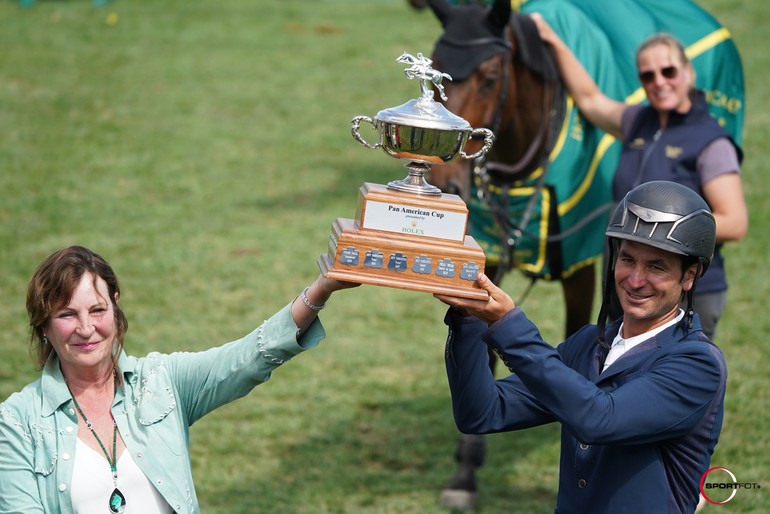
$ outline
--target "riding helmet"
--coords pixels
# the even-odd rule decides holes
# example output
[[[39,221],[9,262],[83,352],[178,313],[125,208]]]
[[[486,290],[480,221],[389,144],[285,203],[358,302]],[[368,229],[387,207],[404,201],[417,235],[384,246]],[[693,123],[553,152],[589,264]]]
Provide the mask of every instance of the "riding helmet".
[[[610,238],[630,240],[682,255],[693,257],[701,261],[704,273],[713,256],[716,241],[714,217],[704,199],[695,191],[678,183],[666,181],[651,181],[640,185],[629,192],[615,209],[605,233]]]

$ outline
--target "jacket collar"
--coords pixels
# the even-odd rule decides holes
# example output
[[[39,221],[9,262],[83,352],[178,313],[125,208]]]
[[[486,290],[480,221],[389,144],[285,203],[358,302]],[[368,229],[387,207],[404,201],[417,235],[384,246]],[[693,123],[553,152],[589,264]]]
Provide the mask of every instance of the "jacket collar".
[[[624,358],[618,361],[604,373],[600,373],[609,350],[597,344],[590,372],[590,379],[596,382],[616,375],[623,372],[639,361],[633,356],[643,354],[650,350],[664,348],[684,340],[698,340],[702,339],[696,333],[703,332],[697,312],[693,319],[693,329],[688,329],[686,316],[679,322],[669,327],[636,346],[623,355]],[[607,341],[612,341],[618,333],[622,320],[618,319],[606,327],[605,336]]]
[[[60,362],[55,352],[52,352],[49,357],[43,369],[41,380],[42,408],[41,414],[45,417],[50,416],[59,409],[71,401],[71,396],[60,368]],[[122,372],[124,383],[129,380],[134,376],[134,372],[136,360],[126,356],[125,352],[121,352],[118,362],[119,368]],[[114,403],[116,404],[122,401],[124,395],[122,386],[117,392]]]
[[[71,401],[70,395],[60,368],[58,356],[53,351],[49,356],[44,367],[41,380],[42,400],[42,416],[46,417],[50,416],[63,405]]]

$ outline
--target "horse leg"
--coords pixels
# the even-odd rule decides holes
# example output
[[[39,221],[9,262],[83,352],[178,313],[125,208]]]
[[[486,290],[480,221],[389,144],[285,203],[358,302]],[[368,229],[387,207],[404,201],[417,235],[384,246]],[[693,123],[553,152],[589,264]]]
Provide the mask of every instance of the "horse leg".
[[[457,463],[457,468],[453,476],[442,491],[439,500],[439,506],[457,510],[477,510],[478,496],[475,475],[475,470],[483,464],[485,456],[485,441],[483,435],[461,434],[455,452],[455,459]]]
[[[583,267],[576,271],[569,277],[562,280],[562,287],[566,310],[565,336],[569,336],[590,322],[592,311],[595,288],[595,265],[591,264]]]
[[[485,441],[483,435],[461,434],[455,452],[455,459],[457,466],[455,473],[442,491],[439,500],[440,506],[458,510],[476,510],[478,503],[478,495],[475,474],[476,469],[483,465],[485,458]],[[497,359],[492,350],[488,348],[489,364],[490,369],[494,375]],[[488,265],[485,272],[491,277],[497,277],[496,269]]]

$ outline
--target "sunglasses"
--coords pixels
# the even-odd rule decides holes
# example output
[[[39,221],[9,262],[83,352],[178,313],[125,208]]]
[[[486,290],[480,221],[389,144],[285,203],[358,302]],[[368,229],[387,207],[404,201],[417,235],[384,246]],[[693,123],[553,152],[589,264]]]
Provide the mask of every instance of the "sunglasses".
[[[672,79],[676,78],[678,74],[679,68],[675,66],[668,66],[659,70],[661,76],[667,79]],[[644,84],[649,84],[654,82],[656,75],[656,71],[651,70],[638,73],[640,81]]]

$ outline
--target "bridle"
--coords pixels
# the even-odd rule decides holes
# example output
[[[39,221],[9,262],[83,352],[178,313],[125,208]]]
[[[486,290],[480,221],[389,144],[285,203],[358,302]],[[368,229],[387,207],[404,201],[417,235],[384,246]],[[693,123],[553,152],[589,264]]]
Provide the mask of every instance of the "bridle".
[[[478,197],[486,203],[498,226],[502,235],[501,246],[505,249],[503,262],[498,267],[494,282],[498,284],[504,273],[513,268],[513,255],[516,242],[525,234],[539,239],[537,235],[527,234],[525,229],[534,210],[540,190],[544,187],[548,162],[548,151],[537,153],[542,148],[550,149],[559,132],[548,128],[559,125],[548,122],[563,117],[563,106],[560,113],[550,106],[561,106],[563,91],[560,80],[545,81],[547,89],[543,95],[541,121],[535,136],[520,159],[512,164],[488,160],[486,156],[476,160],[473,165],[473,172],[479,179]],[[501,46],[505,55],[502,61],[502,81],[494,114],[488,128],[495,134],[499,134],[505,109],[509,101],[509,88],[511,77],[511,64],[513,43],[508,38],[493,36],[460,41],[442,36],[441,43],[460,48],[488,46]],[[519,223],[514,223],[508,219],[507,208],[508,193],[512,182],[511,177],[523,178],[525,172],[532,172],[542,166],[543,170],[536,184],[536,191],[530,198]],[[493,200],[490,189],[493,177],[500,179],[504,205],[499,205]],[[509,24],[507,30],[512,30]]]
[[[523,155],[517,162],[510,164],[497,161],[490,161],[484,158],[485,167],[491,171],[513,176],[519,175],[525,170],[532,171],[541,165],[540,161],[535,162],[538,150],[543,144],[548,134],[548,120],[555,115],[549,107],[549,92],[553,100],[552,104],[557,103],[556,91],[557,85],[550,81],[546,81],[546,85],[551,89],[543,95],[541,123],[535,136],[529,144]],[[457,48],[463,48],[497,46],[501,48],[501,52],[512,58],[511,51],[514,45],[510,40],[504,37],[493,36],[462,40],[450,38],[445,35],[440,38],[438,42]],[[502,82],[494,115],[491,123],[487,126],[494,134],[498,134],[501,127],[502,119],[509,97],[510,67],[505,57],[502,61]]]

